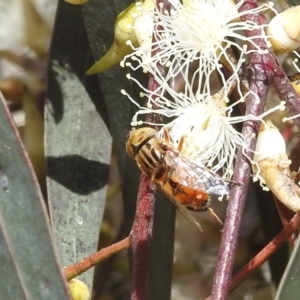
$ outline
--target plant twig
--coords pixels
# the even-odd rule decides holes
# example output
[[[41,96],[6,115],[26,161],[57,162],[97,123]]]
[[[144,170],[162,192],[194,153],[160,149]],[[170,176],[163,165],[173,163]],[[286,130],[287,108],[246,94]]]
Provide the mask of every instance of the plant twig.
[[[133,257],[132,283],[131,294],[131,300],[147,300],[149,282],[151,241],[153,232],[153,225],[155,202],[155,197],[156,187],[146,175],[142,174],[140,178],[140,182],[137,200],[136,214],[130,239],[132,247]],[[157,114],[148,114],[146,117],[146,121],[154,124],[162,123],[162,117]],[[157,90],[160,86],[152,74],[149,75],[148,90],[153,91]],[[169,7],[169,2],[166,0],[157,0],[156,3],[157,9],[164,10]],[[165,74],[164,66],[158,65],[156,67],[161,74],[161,75]],[[163,7],[159,7],[161,3]],[[155,39],[153,35],[153,43]],[[152,50],[152,55],[155,54]]]
[[[230,192],[229,199],[221,242],[220,246],[218,262],[214,279],[211,298],[213,300],[222,300],[227,298],[229,283],[232,271],[233,261],[235,253],[240,225],[247,192],[251,170],[251,163],[246,160],[241,150],[238,152],[233,178],[233,182],[240,182],[244,185],[237,185],[233,186]],[[250,87],[251,90],[260,94],[260,102],[255,102],[255,98],[252,94],[248,99],[248,104],[246,107],[246,114],[260,115],[263,111],[267,95],[267,87],[262,80],[255,77]],[[251,121],[244,122],[242,133],[245,138],[247,148],[253,150],[254,150],[256,143],[256,137],[259,127],[259,122]],[[258,75],[266,77],[262,67],[263,63],[263,59],[260,59],[258,56],[251,61],[258,63],[255,67]],[[253,153],[250,152],[246,154],[252,159]]]
[[[282,202],[277,199],[275,195],[273,195],[273,196],[278,213],[282,223],[283,227],[286,227],[294,215],[294,212],[293,212],[286,207]],[[295,231],[289,238],[290,245],[293,247],[295,246],[295,243],[298,237],[299,233],[298,231]]]
[[[299,115],[300,113],[300,99],[296,92],[291,84],[290,80],[289,80],[281,66],[277,65],[274,69],[274,78],[273,83],[274,87],[278,94],[281,100],[284,100],[286,103],[286,107],[288,108],[290,115],[294,116],[295,115]],[[300,128],[300,117],[293,119],[299,130]]]
[[[247,192],[251,170],[251,163],[245,157],[240,149],[238,153],[233,178],[233,182],[241,182],[243,185],[234,185],[230,192],[228,205],[225,220],[223,233],[220,246],[217,266],[213,282],[212,292],[210,298],[212,300],[223,300],[227,299],[232,271],[234,257],[236,249],[239,230]],[[250,84],[250,89],[253,93],[246,100],[246,114],[251,114],[257,116],[263,113],[264,108],[267,96],[268,88],[272,80],[273,74],[271,66],[276,65],[276,58],[271,54],[260,55],[255,53],[251,56],[250,67],[253,71],[253,75]],[[255,121],[246,121],[243,125],[242,133],[245,138],[247,149],[254,150],[256,143],[257,135],[259,127],[259,122]],[[265,17],[261,15],[255,15],[247,16],[242,17],[243,21],[250,19],[258,24],[262,24],[266,22]],[[240,11],[251,9],[258,6],[255,0],[249,0],[240,7]],[[257,38],[255,42],[262,49],[269,49],[263,39]],[[259,32],[256,30],[245,32],[246,36],[259,36]],[[246,153],[250,159],[253,157],[253,152]],[[259,96],[259,102],[255,95]]]
[[[289,237],[293,235],[296,230],[300,227],[300,215],[298,212],[290,221],[285,228],[281,230],[279,234],[270,242],[251,260],[237,273],[233,277],[230,283],[229,291],[231,292],[255,270],[260,266],[274,254],[286,241]],[[204,300],[211,300],[211,298],[209,297]]]
[[[233,277],[230,284],[230,291],[232,291],[250,274],[260,266],[274,254],[297,230],[300,226],[300,213],[297,213],[290,221],[285,228],[281,230],[279,234],[269,243],[250,261],[236,274]]]
[[[133,258],[132,283],[131,294],[131,300],[140,300],[147,299],[149,275],[150,249],[153,229],[155,198],[156,187],[144,173],[141,176],[135,217],[130,240],[132,246]]]
[[[94,254],[81,260],[73,265],[64,268],[64,273],[66,277],[67,280],[70,280],[75,277],[79,275],[103,261],[122,250],[127,249],[130,247],[130,242],[129,237],[126,238],[108,247],[104,248],[100,250]]]

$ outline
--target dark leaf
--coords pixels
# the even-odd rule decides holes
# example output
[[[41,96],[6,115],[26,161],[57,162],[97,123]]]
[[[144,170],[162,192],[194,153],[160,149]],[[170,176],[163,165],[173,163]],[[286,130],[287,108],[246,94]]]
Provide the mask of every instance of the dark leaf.
[[[1,121],[0,132],[1,147],[0,148],[0,175],[1,179],[0,198],[0,261],[1,269],[0,292],[0,299],[14,300],[29,299],[33,300],[50,299],[56,300],[69,299],[68,294],[52,243],[52,239],[45,206],[43,201],[42,196],[28,159],[7,108],[2,95],[0,95],[0,117]]]
[[[298,238],[296,245],[293,251],[286,269],[284,273],[277,292],[275,299],[278,300],[284,300],[288,299],[291,300],[295,300],[299,299],[300,289],[299,281],[300,271],[300,239]]]

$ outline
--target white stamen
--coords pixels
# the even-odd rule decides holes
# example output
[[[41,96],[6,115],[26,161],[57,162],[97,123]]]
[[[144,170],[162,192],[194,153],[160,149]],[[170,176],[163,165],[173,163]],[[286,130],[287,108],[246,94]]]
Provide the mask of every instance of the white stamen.
[[[181,137],[185,136],[182,152],[197,162],[209,167],[215,172],[222,170],[225,178],[230,179],[233,173],[233,164],[238,147],[242,147],[244,155],[248,157],[246,153],[251,150],[246,148],[244,137],[234,129],[233,124],[249,120],[259,120],[263,122],[262,118],[272,112],[282,108],[282,103],[258,116],[249,115],[232,117],[231,114],[234,106],[245,100],[241,99],[232,105],[226,106],[227,97],[225,93],[229,91],[231,86],[235,81],[235,77],[231,77],[226,86],[218,93],[212,96],[204,95],[195,95],[191,92],[189,96],[183,93],[177,93],[168,86],[164,87],[168,94],[173,99],[171,100],[161,94],[162,87],[156,91],[149,91],[141,86],[143,90],[148,96],[148,103],[146,107],[142,107],[127,94],[128,98],[139,107],[139,111],[134,115],[132,122],[138,122],[138,116],[142,114],[155,113],[161,114],[168,118],[177,117],[172,121],[168,121],[164,124],[155,124],[163,127],[159,133],[163,137],[164,128],[168,129],[171,140],[175,148],[177,147]],[[154,125],[153,123],[143,122],[143,124]],[[252,92],[247,92],[246,96]],[[151,107],[155,106],[155,110]],[[133,81],[139,82],[133,79]]]
[[[266,3],[257,8],[239,13],[237,10],[242,3],[234,5],[231,0],[225,0],[221,1],[213,0],[208,1],[204,0],[188,0],[182,4],[178,1],[173,1],[171,11],[162,13],[156,8],[151,12],[144,12],[151,16],[153,20],[155,42],[148,43],[135,49],[133,54],[128,55],[125,59],[133,58],[139,52],[138,66],[131,69],[142,68],[159,77],[161,76],[156,67],[158,63],[169,68],[165,77],[166,82],[179,75],[182,76],[184,82],[189,82],[189,86],[196,87],[196,94],[211,94],[210,79],[215,70],[220,75],[223,85],[227,84],[222,69],[225,64],[233,73],[237,73],[247,54],[255,52],[262,53],[266,53],[269,49],[262,49],[257,46],[255,42],[255,38],[263,38],[267,43],[267,38],[263,30],[268,25],[263,25],[257,24],[251,21],[240,21],[240,17],[249,14],[254,14],[266,11],[270,9],[274,10],[272,3]],[[240,51],[240,57],[238,62],[235,62],[227,50],[233,45]],[[242,32],[246,30],[260,30],[260,35],[250,38],[244,36]],[[191,69],[191,63],[194,63],[194,75],[190,79]],[[149,49],[152,49],[153,56],[149,58]],[[244,42],[242,47],[238,41]],[[228,41],[231,37],[235,41]]]

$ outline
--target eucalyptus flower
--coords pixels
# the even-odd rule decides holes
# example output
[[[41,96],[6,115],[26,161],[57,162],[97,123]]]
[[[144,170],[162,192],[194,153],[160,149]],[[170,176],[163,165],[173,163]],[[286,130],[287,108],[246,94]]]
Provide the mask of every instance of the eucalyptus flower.
[[[206,166],[215,172],[222,170],[224,179],[230,179],[233,174],[233,166],[238,147],[242,147],[245,156],[249,158],[246,153],[250,150],[246,147],[245,138],[233,127],[233,124],[250,120],[258,120],[263,122],[263,118],[267,115],[279,109],[284,109],[283,102],[279,105],[267,111],[259,116],[248,115],[244,116],[232,116],[233,107],[239,103],[244,102],[244,96],[229,106],[226,91],[231,89],[230,85],[235,86],[236,79],[233,75],[223,88],[217,93],[211,96],[207,94],[203,95],[191,93],[178,93],[168,86],[164,86],[168,96],[164,96],[158,91],[147,91],[144,87],[141,96],[147,96],[148,100],[145,107],[140,105],[129,95],[123,89],[122,93],[128,96],[131,101],[137,105],[139,109],[134,116],[131,125],[136,126],[145,124],[161,126],[160,135],[162,138],[165,129],[167,129],[174,147],[178,147],[181,137],[185,137],[182,149],[182,153],[188,156],[196,162]],[[154,124],[140,120],[139,116],[144,114],[157,113],[166,117],[166,122],[162,124]],[[245,96],[250,95],[250,91]]]
[[[153,39],[145,38],[139,47],[133,47],[134,52],[126,56],[121,65],[129,67],[135,71],[141,68],[146,72],[150,72],[158,83],[158,88],[154,91],[147,90],[134,75],[127,74],[128,79],[133,81],[141,88],[141,96],[147,96],[146,106],[142,106],[123,90],[122,93],[138,106],[138,110],[132,120],[132,126],[145,124],[161,126],[160,136],[167,129],[174,147],[178,147],[180,140],[184,137],[182,153],[194,160],[216,172],[222,171],[225,179],[229,180],[233,174],[233,167],[237,149],[241,147],[245,156],[251,161],[244,137],[232,126],[236,123],[252,120],[262,121],[265,116],[279,109],[284,109],[283,103],[267,111],[259,116],[248,115],[244,116],[232,116],[233,107],[242,102],[251,92],[241,88],[240,81],[240,72],[242,65],[251,53],[266,53],[269,49],[262,49],[254,43],[256,38],[263,38],[269,47],[268,38],[264,31],[266,25],[257,24],[251,21],[241,21],[241,16],[266,12],[274,7],[272,3],[266,3],[256,8],[241,12],[237,12],[243,1],[236,4],[229,0],[220,1],[212,0],[186,0],[182,2],[172,0],[170,11],[160,10],[155,6],[153,13],[147,12],[153,19],[147,18],[149,24],[145,37],[149,36],[149,26],[153,28]],[[162,124],[153,124],[142,121],[139,115],[155,113],[165,116],[166,121]],[[216,73],[221,80],[221,87],[216,92],[211,88],[212,78]],[[181,76],[184,86],[181,90],[175,89],[171,83],[176,76]],[[229,104],[228,96],[235,87],[238,100],[232,104]],[[248,30],[256,30],[258,35],[248,38],[243,33]],[[239,58],[235,59],[232,54],[232,46],[239,50]],[[165,66],[166,74],[161,74],[157,65]],[[231,75],[224,75],[223,65],[230,70]]]
[[[259,7],[238,13],[238,9],[244,1],[235,4],[230,0],[219,1],[215,0],[190,0],[183,3],[176,1],[171,1],[171,11],[160,11],[156,6],[153,12],[147,12],[153,18],[153,42],[144,44],[137,47],[132,46],[135,52],[126,56],[121,65],[130,67],[135,70],[140,68],[162,79],[162,76],[157,68],[158,64],[165,66],[168,70],[164,80],[168,82],[180,74],[187,83],[195,89],[197,94],[211,94],[210,78],[216,71],[221,78],[222,85],[226,86],[226,79],[222,70],[224,64],[233,74],[239,71],[240,62],[244,62],[249,54],[254,52],[265,53],[268,49],[262,49],[253,42],[257,37],[267,39],[263,29],[268,25],[257,24],[251,21],[241,21],[240,17],[267,11],[273,8],[273,3],[265,3]],[[259,30],[259,35],[252,37],[245,37],[244,32],[248,30]],[[232,45],[241,52],[238,61],[234,58],[231,50]],[[190,65],[196,62],[191,71]],[[149,55],[149,49],[152,49],[152,55]]]

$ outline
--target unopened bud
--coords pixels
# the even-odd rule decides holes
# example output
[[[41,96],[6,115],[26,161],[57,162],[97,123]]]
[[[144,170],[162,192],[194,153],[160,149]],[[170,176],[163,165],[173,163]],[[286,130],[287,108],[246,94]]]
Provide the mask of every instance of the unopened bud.
[[[285,141],[277,128],[269,121],[265,124],[262,124],[258,137],[257,146],[255,152],[253,169],[254,173],[254,180],[260,180],[261,186],[266,190],[265,186],[272,191],[273,194],[287,207],[294,212],[300,211],[300,200],[296,192],[295,185],[289,167],[291,162],[288,158],[286,151]]]
[[[68,282],[70,292],[72,300],[91,300],[90,293],[87,286],[81,281],[77,279],[74,278]]]
[[[270,21],[269,26],[267,30],[267,34],[271,36],[270,41],[272,45],[275,53],[281,54],[279,53],[290,52],[296,50],[300,45],[300,6],[294,6],[296,7],[291,7],[276,16]]]

